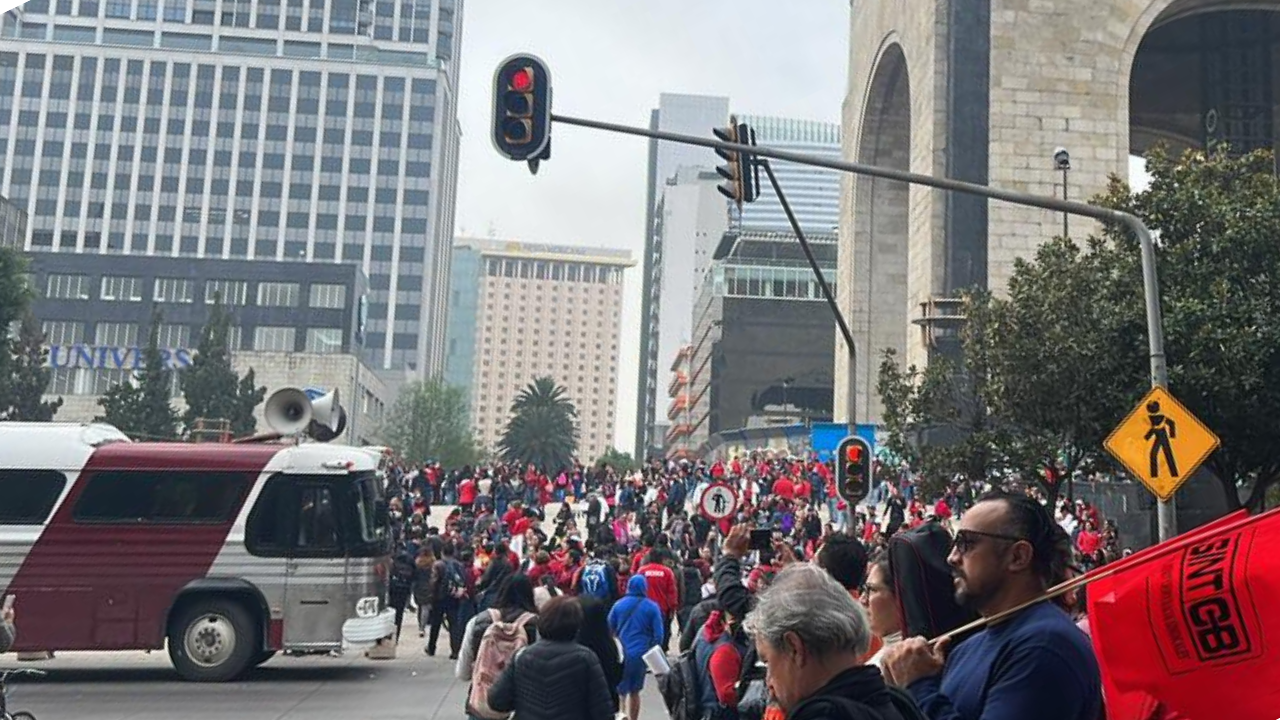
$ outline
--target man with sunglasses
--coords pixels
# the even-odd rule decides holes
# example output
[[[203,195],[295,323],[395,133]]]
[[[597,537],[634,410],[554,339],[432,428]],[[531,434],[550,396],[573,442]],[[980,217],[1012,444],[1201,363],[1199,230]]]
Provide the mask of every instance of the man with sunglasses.
[[[924,638],[910,638],[887,650],[883,662],[891,682],[908,690],[931,720],[1097,720],[1101,706],[1100,672],[1089,641],[1063,609],[1051,602],[1041,602],[963,640],[948,654],[948,641],[932,645]],[[997,492],[986,495],[963,516],[947,561],[954,571],[956,599],[988,618],[1041,596],[1046,589],[1066,579],[1071,559],[1071,541],[1042,505],[1025,495]]]

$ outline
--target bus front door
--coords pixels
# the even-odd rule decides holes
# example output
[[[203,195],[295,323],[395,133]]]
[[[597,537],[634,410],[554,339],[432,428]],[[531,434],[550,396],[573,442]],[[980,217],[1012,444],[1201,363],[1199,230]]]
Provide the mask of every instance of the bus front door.
[[[323,651],[341,648],[343,622],[354,613],[354,607],[348,607],[346,587],[347,565],[339,500],[333,483],[320,480],[302,480],[295,486],[298,510],[293,549],[286,564],[284,643],[286,650]]]

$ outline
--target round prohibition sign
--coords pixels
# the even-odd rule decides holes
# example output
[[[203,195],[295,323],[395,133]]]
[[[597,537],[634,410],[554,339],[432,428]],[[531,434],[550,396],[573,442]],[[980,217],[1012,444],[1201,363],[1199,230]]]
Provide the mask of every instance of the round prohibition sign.
[[[729,484],[718,482],[709,486],[703,493],[700,499],[700,510],[704,516],[713,521],[719,521],[733,516],[737,509],[738,501],[737,493]]]

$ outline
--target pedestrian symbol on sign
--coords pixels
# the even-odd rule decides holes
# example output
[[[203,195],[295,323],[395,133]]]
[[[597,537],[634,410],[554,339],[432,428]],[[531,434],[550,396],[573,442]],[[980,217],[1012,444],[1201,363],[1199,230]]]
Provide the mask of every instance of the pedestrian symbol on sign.
[[[1162,501],[1170,499],[1179,487],[1192,476],[1219,445],[1219,439],[1185,407],[1164,388],[1157,387],[1151,390],[1134,408],[1105,441],[1105,448]]]
[[[704,516],[713,521],[719,521],[730,517],[736,512],[738,501],[736,492],[731,486],[722,482],[718,482],[709,486],[703,493],[698,503],[699,509]]]
[[[1160,402],[1154,400],[1145,405],[1151,427],[1143,438],[1151,441],[1150,458],[1150,473],[1153,478],[1160,476],[1159,463],[1160,454],[1163,454],[1170,477],[1175,478],[1179,476],[1176,461],[1170,440],[1177,437],[1176,424],[1172,419],[1161,413]]]

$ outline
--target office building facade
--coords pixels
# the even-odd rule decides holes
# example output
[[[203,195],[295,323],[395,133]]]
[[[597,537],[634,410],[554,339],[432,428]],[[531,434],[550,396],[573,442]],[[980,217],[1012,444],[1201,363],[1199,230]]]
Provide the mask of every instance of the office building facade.
[[[462,309],[450,324],[446,377],[465,381],[467,371],[459,365],[470,361],[470,415],[478,444],[495,455],[516,395],[537,378],[549,377],[565,388],[578,413],[579,434],[578,459],[587,464],[614,446],[619,344],[624,269],[636,265],[628,251],[487,240],[462,239],[456,248],[453,291],[471,298],[459,297],[455,307]]]
[[[27,213],[0,195],[0,247],[6,247],[20,250],[25,240],[27,231]]]
[[[254,368],[256,380],[271,392],[286,386],[338,388],[357,440],[374,439],[389,397],[386,386],[367,364],[367,285],[359,267],[351,264],[311,263],[267,264],[255,261],[220,259],[192,262],[184,258],[111,256],[69,253],[31,253],[29,271],[36,297],[31,309],[42,325],[53,373],[47,395],[65,399],[56,419],[63,421],[89,421],[102,412],[97,400],[113,386],[126,381],[140,368],[154,313],[160,312],[157,344],[167,365],[179,375],[193,361],[201,332],[215,304],[220,302],[233,316],[228,344],[239,372]],[[181,405],[175,376],[175,405]]]
[[[0,192],[29,213],[29,251],[252,261],[269,265],[356,264],[369,279],[368,350],[378,370],[427,374],[442,370],[448,268],[455,200],[458,142],[456,83],[463,0],[33,0],[0,18]]]
[[[658,141],[650,141],[646,201],[645,250],[642,262],[642,291],[640,345],[634,456],[638,459],[661,454],[663,428],[659,427],[662,378],[673,358],[662,354],[662,350],[678,348],[682,342],[680,328],[688,326],[689,306],[678,307],[672,302],[664,303],[663,273],[666,266],[676,267],[673,252],[683,257],[685,248],[664,244],[663,215],[659,208],[665,187],[681,168],[714,170],[718,157],[709,149]],[[727,124],[729,109],[729,98],[663,93],[659,99],[659,106],[651,112],[650,127],[657,130],[710,137],[712,129]]]
[[[728,229],[716,244],[703,237],[696,253],[697,299],[693,307],[693,338],[688,370],[689,415],[672,439],[683,447],[704,449],[714,433],[741,428],[831,419],[835,321],[779,200],[762,171],[760,195],[755,202],[733,211]],[[779,162],[772,166],[829,285],[835,290],[840,177],[836,172]],[[738,116],[755,130],[758,144],[835,158],[840,157],[840,128],[837,124],[748,115]],[[728,256],[714,260],[715,251],[728,247]]]

